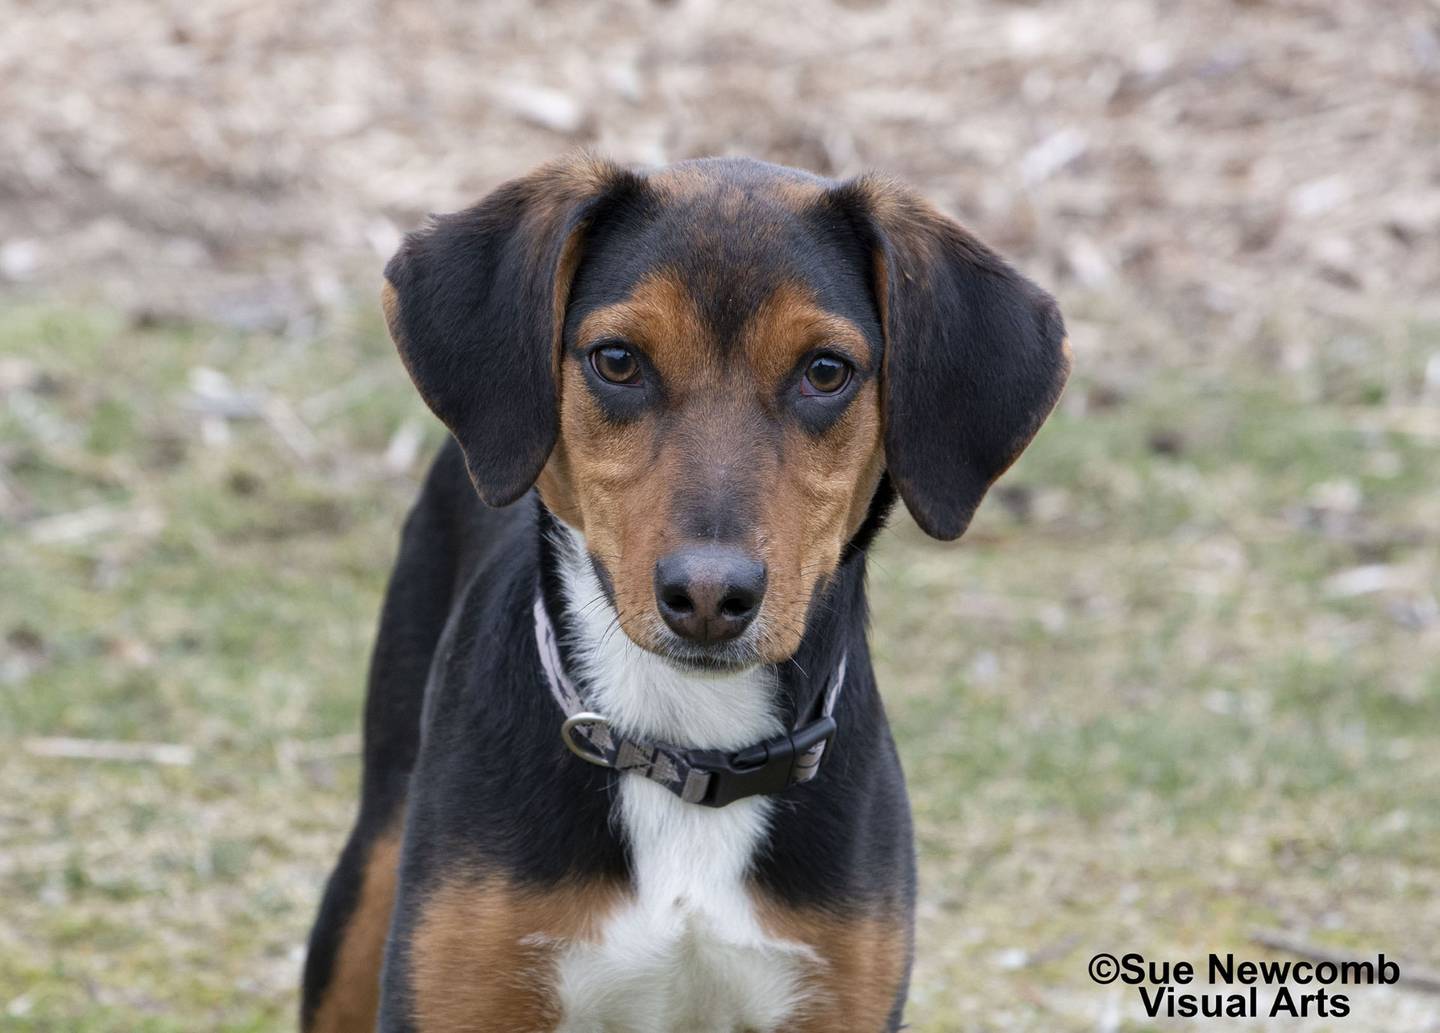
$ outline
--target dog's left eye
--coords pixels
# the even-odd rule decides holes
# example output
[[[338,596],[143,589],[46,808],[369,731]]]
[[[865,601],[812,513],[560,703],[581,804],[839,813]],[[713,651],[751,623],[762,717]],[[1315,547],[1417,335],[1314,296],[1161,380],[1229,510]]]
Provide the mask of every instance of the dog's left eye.
[[[607,345],[595,349],[591,354],[592,366],[601,378],[613,384],[630,386],[638,384],[640,379],[640,364],[634,353],[630,349],[617,345]]]
[[[852,367],[846,362],[832,355],[821,355],[812,360],[806,369],[801,385],[802,394],[813,396],[836,394],[848,384],[852,373]]]

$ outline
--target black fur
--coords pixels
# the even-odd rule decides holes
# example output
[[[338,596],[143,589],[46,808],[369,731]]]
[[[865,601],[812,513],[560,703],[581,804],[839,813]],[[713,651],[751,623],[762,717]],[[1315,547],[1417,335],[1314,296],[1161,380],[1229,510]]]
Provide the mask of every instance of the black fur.
[[[832,197],[881,259],[886,317],[885,401],[885,445],[888,471],[918,525],[933,537],[950,541],[963,534],[989,487],[1025,448],[1057,400],[1069,371],[1063,320],[1053,299],[964,229],[901,189],[864,180],[841,187]]]

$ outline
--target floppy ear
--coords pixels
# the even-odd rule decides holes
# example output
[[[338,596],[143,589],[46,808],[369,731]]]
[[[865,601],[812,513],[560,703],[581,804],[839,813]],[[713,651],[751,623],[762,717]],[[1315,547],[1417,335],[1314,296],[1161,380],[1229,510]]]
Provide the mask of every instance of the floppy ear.
[[[902,187],[866,177],[841,186],[838,199],[860,227],[874,255],[876,291],[886,341],[882,378],[885,452],[889,474],[919,526],[930,536],[949,541],[963,534],[987,490],[1024,450],[1058,399],[1070,369],[1070,351],[1061,316],[1055,301],[962,227]]]
[[[635,179],[610,163],[583,156],[552,164],[502,186],[472,208],[434,218],[426,229],[410,234],[386,266],[382,298],[391,335],[422,398],[453,434],[465,455],[468,472],[482,500],[491,506],[509,505],[529,489],[547,460],[557,435],[556,379],[564,311],[585,225],[602,201]]]

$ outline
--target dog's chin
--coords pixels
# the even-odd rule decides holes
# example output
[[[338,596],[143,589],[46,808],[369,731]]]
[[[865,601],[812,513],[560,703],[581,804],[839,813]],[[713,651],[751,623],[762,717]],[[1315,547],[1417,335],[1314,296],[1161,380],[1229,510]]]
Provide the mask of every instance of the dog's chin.
[[[664,660],[671,666],[688,675],[706,677],[723,677],[736,675],[757,667],[759,662],[753,659],[747,660],[731,660],[726,658],[665,656]]]
[[[711,647],[698,646],[673,636],[648,650],[660,658],[668,665],[689,676],[708,677],[725,677],[740,674],[761,665],[763,661],[752,645],[742,640]]]

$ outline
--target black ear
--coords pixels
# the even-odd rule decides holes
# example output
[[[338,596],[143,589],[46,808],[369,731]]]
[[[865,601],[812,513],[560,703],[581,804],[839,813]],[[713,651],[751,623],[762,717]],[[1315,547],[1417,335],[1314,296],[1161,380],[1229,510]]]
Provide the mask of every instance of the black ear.
[[[1061,315],[1054,300],[958,224],[899,186],[867,177],[842,186],[836,196],[871,247],[886,345],[882,376],[886,458],[889,474],[919,526],[936,539],[951,540],[963,534],[990,485],[1019,457],[1057,401],[1070,370],[1070,351]]]
[[[498,507],[514,501],[530,488],[549,457],[557,432],[556,381],[564,310],[585,226],[605,199],[635,182],[632,175],[607,162],[581,156],[553,164],[502,186],[469,210],[434,217],[429,227],[409,235],[385,269],[384,307],[392,338],[421,396],[459,442],[478,493],[487,504]]]

